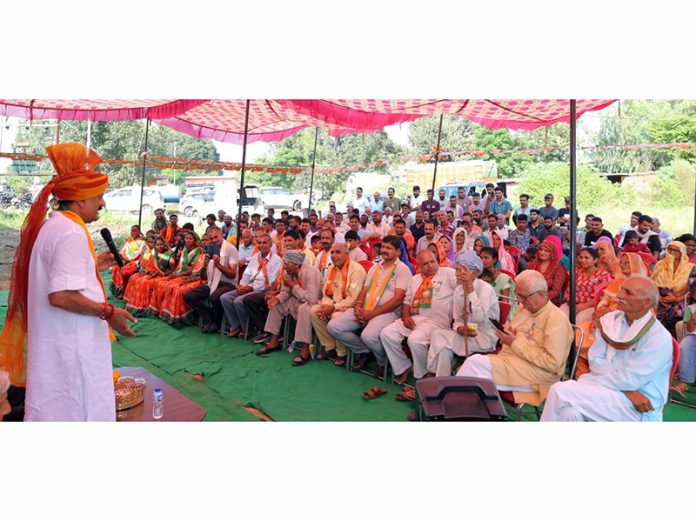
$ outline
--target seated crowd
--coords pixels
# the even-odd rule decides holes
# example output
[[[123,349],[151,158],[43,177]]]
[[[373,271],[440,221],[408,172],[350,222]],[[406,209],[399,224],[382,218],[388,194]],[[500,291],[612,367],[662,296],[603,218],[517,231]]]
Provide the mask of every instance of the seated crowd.
[[[359,187],[343,215],[332,202],[326,215],[312,210],[307,218],[268,210],[268,216],[243,214],[239,226],[223,211],[207,216],[207,230],[200,238],[189,224],[179,228],[175,214],[166,219],[162,210],[144,237],[136,225],[121,252],[127,265],[112,270],[112,290],[133,314],[159,317],[173,325],[198,323],[206,334],[223,330],[231,337],[253,338],[259,357],[280,350],[283,320],[291,316],[298,355],[291,364],[303,365],[313,359],[331,359],[336,366],[345,366],[351,356],[353,371],[371,365],[374,376],[383,376],[390,366],[397,384],[405,384],[397,399],[415,399],[407,380],[450,375],[464,357],[456,374],[491,379],[501,391],[511,392],[515,403],[546,404],[541,420],[660,420],[668,396],[672,366],[673,338],[680,342],[679,381],[671,390],[682,395],[696,382],[696,239],[689,233],[675,239],[661,229],[659,220],[636,211],[616,235],[604,229],[601,217],[589,214],[575,237],[570,237],[570,200],[557,210],[552,194],[545,194],[542,207],[532,208],[528,194],[522,194],[517,209],[506,199],[503,188],[488,184],[485,192],[445,197],[445,190],[422,197],[416,185],[411,198],[401,201],[390,187],[386,200],[364,197]],[[562,381],[575,333],[570,321],[570,240],[577,242],[575,307],[577,326],[584,331],[575,380]],[[315,352],[310,349],[314,333],[318,340]]]

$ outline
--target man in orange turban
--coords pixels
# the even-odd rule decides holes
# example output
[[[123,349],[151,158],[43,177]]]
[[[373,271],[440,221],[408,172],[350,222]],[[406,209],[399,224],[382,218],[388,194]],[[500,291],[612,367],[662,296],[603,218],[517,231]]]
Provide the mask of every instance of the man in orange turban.
[[[7,371],[15,385],[24,383],[26,359],[26,387],[25,420],[84,421],[88,420],[115,421],[115,401],[113,388],[110,327],[125,336],[135,336],[127,321],[136,322],[130,314],[108,303],[100,271],[113,264],[113,256],[108,252],[97,256],[86,224],[97,220],[104,205],[103,195],[108,185],[108,177],[93,170],[102,161],[95,152],[80,144],[70,143],[46,147],[48,155],[57,173],[41,191],[25,220],[13,265],[7,321],[0,337],[0,369]],[[60,207],[46,218],[47,203],[51,193],[58,201]]]

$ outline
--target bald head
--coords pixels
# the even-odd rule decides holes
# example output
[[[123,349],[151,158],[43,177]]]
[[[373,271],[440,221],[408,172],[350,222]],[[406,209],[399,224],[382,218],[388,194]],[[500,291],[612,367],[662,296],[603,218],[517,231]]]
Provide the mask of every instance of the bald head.
[[[650,278],[640,275],[635,275],[628,278],[623,284],[618,296],[619,308],[627,313],[631,310],[638,312],[642,311],[643,314],[658,304],[659,296],[659,291],[657,286]],[[622,308],[622,299],[624,305]]]
[[[335,242],[331,247],[330,252],[331,258],[334,265],[340,268],[343,267],[348,257],[348,248],[346,243],[341,243]]]
[[[426,277],[434,275],[438,270],[438,263],[436,258],[432,251],[426,249],[417,254],[417,261],[419,268],[421,274]]]

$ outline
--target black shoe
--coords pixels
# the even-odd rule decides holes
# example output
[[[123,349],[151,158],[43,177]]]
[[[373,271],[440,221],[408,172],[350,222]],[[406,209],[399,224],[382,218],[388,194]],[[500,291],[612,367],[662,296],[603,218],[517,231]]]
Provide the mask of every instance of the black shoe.
[[[253,338],[252,342],[256,344],[262,344],[268,340],[271,336],[270,334],[264,331],[262,331]]]

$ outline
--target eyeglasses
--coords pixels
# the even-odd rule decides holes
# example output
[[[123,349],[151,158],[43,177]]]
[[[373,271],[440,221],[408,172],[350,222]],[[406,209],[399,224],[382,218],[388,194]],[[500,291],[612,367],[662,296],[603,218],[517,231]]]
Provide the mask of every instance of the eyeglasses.
[[[536,291],[527,295],[523,295],[519,293],[517,293],[517,296],[518,300],[522,301],[526,301],[527,300],[533,295],[536,293],[538,293],[541,291]]]

